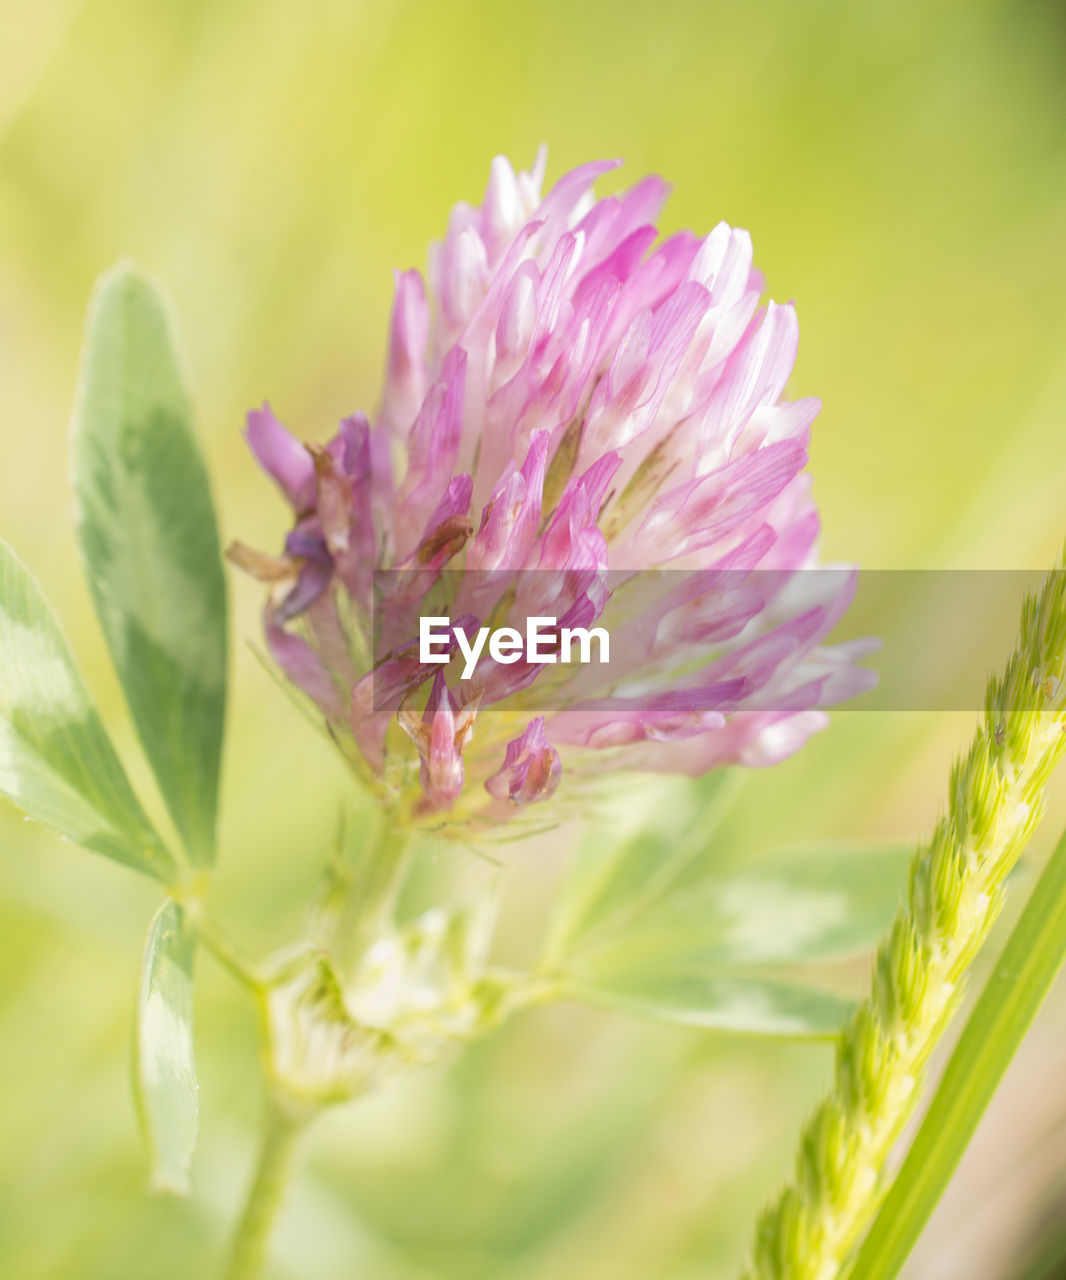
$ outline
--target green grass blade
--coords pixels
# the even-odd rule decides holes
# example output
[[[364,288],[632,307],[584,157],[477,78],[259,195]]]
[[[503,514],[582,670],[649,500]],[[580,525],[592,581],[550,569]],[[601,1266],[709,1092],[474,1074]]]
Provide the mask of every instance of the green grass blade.
[[[848,1273],[848,1280],[888,1280],[897,1275],[938,1201],[1007,1068],[1050,989],[1066,957],[1066,837],[1065,833],[1037,884],[965,1026],[925,1118],[874,1224]]]
[[[168,308],[153,283],[130,264],[120,264],[100,280],[90,309],[71,444],[78,536],[92,597],[136,727],[168,807],[194,862],[205,865],[214,859],[216,810],[226,693],[227,602],[218,531],[205,467],[192,427],[192,413]]]

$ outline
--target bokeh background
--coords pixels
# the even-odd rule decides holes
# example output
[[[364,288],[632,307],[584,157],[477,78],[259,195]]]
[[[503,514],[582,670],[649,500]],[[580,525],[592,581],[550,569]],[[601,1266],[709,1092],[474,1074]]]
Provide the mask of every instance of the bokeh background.
[[[76,564],[65,445],[84,307],[94,276],[127,253],[167,283],[179,310],[225,537],[273,546],[284,514],[241,445],[242,412],[265,398],[304,437],[325,437],[340,414],[375,404],[393,266],[419,265],[456,199],[479,199],[493,153],[527,164],[542,140],[550,145],[549,179],[589,157],[623,155],[629,180],[656,169],[676,184],[663,226],[706,229],[722,218],[750,229],[773,296],[797,301],[802,334],[794,391],[823,397],[812,456],[827,555],[881,568],[1039,568],[1052,562],[1066,533],[1066,22],[1061,3],[899,2],[614,3],[360,0],[0,0],[0,532],[40,574],[136,778],[149,788]],[[829,1075],[830,1049],[683,1032],[563,1006],[531,1013],[436,1070],[413,1074],[319,1124],[278,1233],[271,1276],[392,1280],[682,1280],[733,1275],[756,1208],[788,1166],[798,1123]],[[249,1166],[260,1103],[252,1017],[239,991],[204,958],[197,997],[202,1139],[189,1201],[150,1198],[128,1085],[129,1030],[139,948],[156,896],[150,885],[0,812],[0,1274],[24,1280],[206,1275]],[[259,589],[233,583],[236,648],[216,911],[253,952],[291,939],[332,843],[345,777],[325,745],[292,712],[251,656]],[[911,1266],[912,1277],[996,1280],[1056,1275],[1066,1223],[1066,990],[1044,1011]],[[913,840],[935,819],[952,755],[970,736],[973,716],[844,712],[792,762],[749,780],[717,839],[735,860],[797,842]],[[565,849],[516,849],[509,926],[521,940]],[[1062,777],[1031,866],[1066,820]]]

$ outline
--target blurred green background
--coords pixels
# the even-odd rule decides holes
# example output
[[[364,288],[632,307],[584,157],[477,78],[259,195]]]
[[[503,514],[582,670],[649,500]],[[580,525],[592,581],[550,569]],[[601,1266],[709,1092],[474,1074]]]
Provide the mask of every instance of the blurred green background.
[[[269,548],[283,530],[283,506],[252,466],[240,438],[243,411],[266,397],[301,436],[323,438],[340,415],[376,402],[393,266],[419,265],[456,199],[479,199],[495,152],[524,165],[548,142],[550,179],[587,158],[624,156],[624,182],[656,169],[676,184],[663,227],[707,229],[721,218],[750,229],[773,297],[797,301],[802,335],[793,391],[824,398],[812,454],[827,555],[885,568],[1028,568],[1050,564],[1066,531],[1066,21],[1059,3],[676,3],[395,3],[168,0],[0,0],[0,532],[35,569],[62,616],[121,750],[135,760],[133,735],[76,567],[65,439],[85,302],[95,275],[126,253],[164,280],[177,302],[225,536]],[[829,1073],[830,1050],[668,1030],[562,1006],[529,1014],[440,1069],[413,1074],[319,1124],[278,1234],[272,1277],[495,1280],[725,1277],[735,1271],[755,1209],[787,1167],[798,1123]],[[6,807],[0,827],[0,1274],[21,1279],[203,1276],[246,1176],[260,1104],[252,1017],[240,993],[204,958],[198,996],[202,1140],[189,1201],[150,1198],[128,1085],[129,1029],[139,947],[157,896],[151,885],[28,827]],[[257,586],[233,583],[236,647],[216,909],[253,952],[291,939],[330,847],[346,779],[327,747],[294,717],[245,645],[257,636]],[[935,819],[952,753],[969,738],[972,716],[846,713],[787,765],[751,778],[719,839],[731,860],[801,841],[914,839]],[[1038,1025],[912,1265],[912,1276],[1017,1277],[1066,1217],[1065,993],[1060,991]],[[508,925],[520,945],[559,870],[559,840],[515,851]],[[1066,817],[1061,778],[1036,858]]]

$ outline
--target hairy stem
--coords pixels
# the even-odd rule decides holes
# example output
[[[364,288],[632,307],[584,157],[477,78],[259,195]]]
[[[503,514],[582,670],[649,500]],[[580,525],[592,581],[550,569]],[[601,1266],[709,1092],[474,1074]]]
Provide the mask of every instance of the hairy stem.
[[[224,1280],[252,1280],[259,1275],[264,1260],[268,1238],[292,1170],[298,1139],[306,1123],[273,1099],[269,1102],[265,1128],[253,1180],[233,1240]]]
[[[371,821],[359,841],[328,868],[319,887],[313,913],[313,932],[317,941],[329,949],[341,969],[346,971],[354,966],[391,917],[410,865],[411,843],[409,832],[394,826],[391,814],[384,814]]]
[[[1023,608],[1020,642],[1003,675],[989,681],[984,719],[967,754],[956,764],[950,781],[947,812],[912,860],[907,899],[876,956],[871,990],[845,1027],[838,1049],[833,1087],[802,1132],[793,1180],[760,1219],[745,1280],[834,1280],[876,1213],[885,1192],[882,1170],[921,1097],[924,1067],[961,997],[963,980],[1002,907],[1005,880],[1041,817],[1047,778],[1066,747],[1066,690],[1063,679],[1066,650],[1066,573],[1059,569],[1049,576],[1038,599],[1028,599]]]

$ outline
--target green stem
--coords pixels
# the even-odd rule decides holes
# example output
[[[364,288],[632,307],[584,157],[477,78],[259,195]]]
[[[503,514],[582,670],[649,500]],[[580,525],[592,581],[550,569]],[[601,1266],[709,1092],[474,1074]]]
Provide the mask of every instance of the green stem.
[[[263,979],[255,965],[219,928],[200,906],[190,907],[200,939],[219,963],[231,973],[239,982],[253,990],[259,990],[263,984]]]
[[[383,815],[367,833],[363,842],[350,858],[341,857],[326,873],[318,895],[316,932],[318,939],[334,956],[339,967],[345,971],[357,964],[367,946],[378,937],[384,925],[391,917],[410,865],[411,851],[410,833],[393,825],[390,815]]]
[[[265,1257],[267,1241],[293,1167],[298,1138],[305,1127],[305,1120],[284,1109],[276,1100],[270,1100],[266,1124],[254,1177],[232,1244],[225,1280],[254,1280],[259,1274]]]

